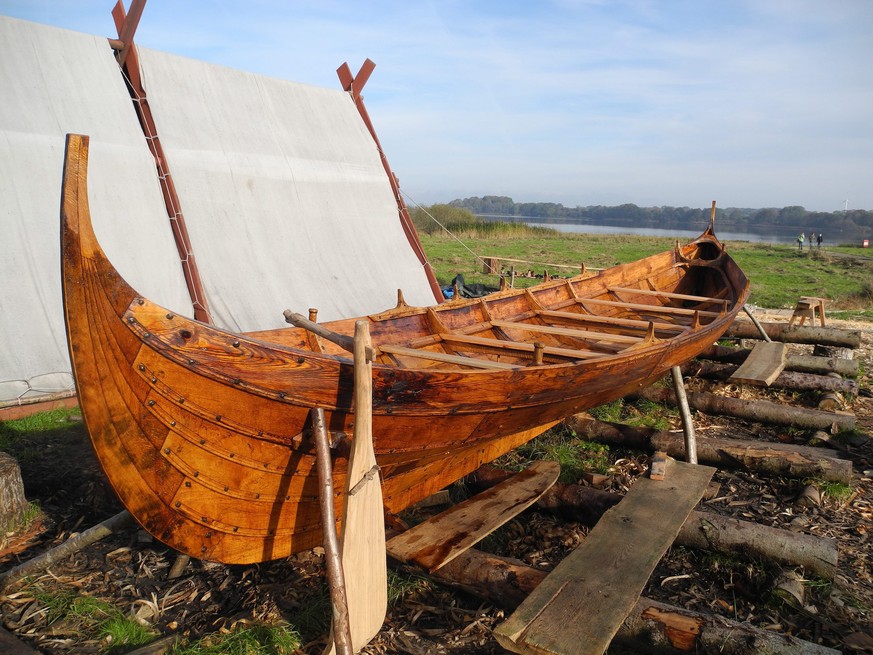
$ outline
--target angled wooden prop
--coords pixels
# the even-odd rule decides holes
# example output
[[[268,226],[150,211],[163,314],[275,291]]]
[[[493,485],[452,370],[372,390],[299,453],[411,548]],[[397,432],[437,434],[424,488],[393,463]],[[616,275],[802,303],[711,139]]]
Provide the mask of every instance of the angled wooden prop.
[[[381,483],[373,445],[372,418],[372,363],[367,354],[372,352],[367,319],[355,322],[354,349],[354,434],[348,466],[342,518],[342,531],[340,543],[345,581],[352,646],[355,653],[364,647],[381,629],[387,610],[387,563],[385,545],[384,514]],[[325,653],[335,653],[332,639]]]

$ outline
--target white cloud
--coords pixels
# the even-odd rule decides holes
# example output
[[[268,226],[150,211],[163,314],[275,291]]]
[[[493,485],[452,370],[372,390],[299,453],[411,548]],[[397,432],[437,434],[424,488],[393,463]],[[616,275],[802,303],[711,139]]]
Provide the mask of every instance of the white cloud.
[[[378,65],[363,94],[390,161],[408,192],[431,203],[469,195],[506,194],[518,200],[556,201],[571,204],[705,205],[718,194],[720,205],[751,206],[803,205],[810,209],[832,210],[848,196],[851,205],[873,209],[873,38],[873,3],[863,0],[823,3],[813,0],[677,1],[673,2],[560,0],[538,3],[509,0],[471,3],[449,0],[438,2],[283,2],[256,0],[242,4],[228,1],[148,4],[136,38],[143,45],[296,81],[337,88],[335,68],[346,60],[355,72],[366,56]],[[93,33],[114,34],[104,2],[46,0],[0,1],[0,12]]]

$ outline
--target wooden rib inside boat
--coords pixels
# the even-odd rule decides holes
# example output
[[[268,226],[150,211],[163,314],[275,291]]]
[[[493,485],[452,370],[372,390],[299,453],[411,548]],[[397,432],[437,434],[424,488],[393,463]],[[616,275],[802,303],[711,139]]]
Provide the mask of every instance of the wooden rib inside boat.
[[[102,250],[92,228],[87,197],[87,136],[68,136],[62,195],[62,266],[68,339],[82,409],[97,455],[120,500],[145,529],[169,546],[198,558],[233,563],[265,562],[321,543],[315,454],[308,417],[311,407],[323,408],[334,442],[332,467],[336,487],[342,489],[355,417],[352,405],[353,371],[351,355],[341,343],[353,334],[356,317],[316,325],[299,316],[298,327],[239,334],[201,323],[143,298],[122,279]],[[620,397],[655,380],[716,341],[748,299],[748,281],[714,235],[711,225],[701,237],[686,245],[626,265],[562,280],[553,280],[526,290],[508,289],[480,299],[458,300],[431,307],[399,306],[368,318],[373,345],[373,433],[386,510],[397,512],[539,434],[568,415]]]

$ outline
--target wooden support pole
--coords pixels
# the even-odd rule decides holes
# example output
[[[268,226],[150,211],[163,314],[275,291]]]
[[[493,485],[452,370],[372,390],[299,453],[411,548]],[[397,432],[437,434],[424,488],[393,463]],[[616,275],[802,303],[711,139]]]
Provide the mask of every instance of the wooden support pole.
[[[172,580],[181,576],[190,561],[190,556],[181,553],[176,556],[173,564],[168,572],[167,577],[168,580]]]
[[[760,334],[766,342],[771,342],[772,340],[764,328],[758,320],[754,317],[753,313],[749,310],[748,305],[744,305],[743,309],[749,318],[758,330]]]
[[[685,461],[692,464],[698,464],[696,442],[696,437],[692,418],[684,386],[681,370],[679,366],[674,366],[671,370],[675,392],[679,405],[684,434],[685,456]]]
[[[330,591],[332,610],[332,634],[337,653],[341,655],[353,655],[345,583],[340,549],[337,537],[329,441],[324,412],[322,408],[313,408],[310,413],[316,449],[316,460],[319,483],[319,497],[321,510],[326,570]]]
[[[135,524],[133,517],[125,510],[68,539],[63,543],[5,572],[0,578],[0,591],[24,577],[46,569],[55,563],[109,535]]]

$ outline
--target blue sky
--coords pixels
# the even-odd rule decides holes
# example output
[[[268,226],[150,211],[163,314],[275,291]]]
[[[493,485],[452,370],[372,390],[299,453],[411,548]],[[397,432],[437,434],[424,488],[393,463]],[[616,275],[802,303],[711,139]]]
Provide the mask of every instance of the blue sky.
[[[873,209],[873,0],[695,0],[419,1],[271,0],[228,1],[149,0],[135,40],[148,47],[294,81],[337,88],[336,67],[347,60],[355,73],[367,56],[378,65],[364,91],[367,106],[393,169],[410,199],[426,205],[468,196],[507,195],[520,202],[554,201],[569,205],[707,206],[714,198],[721,207],[778,207],[800,204],[811,210],[835,211],[844,207]],[[98,35],[115,36],[108,0],[0,0],[0,13]]]

